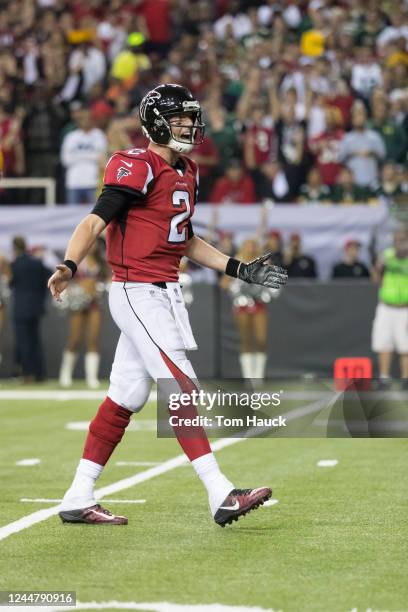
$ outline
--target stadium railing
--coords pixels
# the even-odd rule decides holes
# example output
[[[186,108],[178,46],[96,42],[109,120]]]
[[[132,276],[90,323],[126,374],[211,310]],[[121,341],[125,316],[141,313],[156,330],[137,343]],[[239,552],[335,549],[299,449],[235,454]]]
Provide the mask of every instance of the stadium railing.
[[[12,188],[10,189],[43,188],[45,191],[45,205],[48,207],[52,207],[56,206],[56,180],[52,178],[41,178],[26,177],[22,178],[0,178],[0,189],[5,189]]]

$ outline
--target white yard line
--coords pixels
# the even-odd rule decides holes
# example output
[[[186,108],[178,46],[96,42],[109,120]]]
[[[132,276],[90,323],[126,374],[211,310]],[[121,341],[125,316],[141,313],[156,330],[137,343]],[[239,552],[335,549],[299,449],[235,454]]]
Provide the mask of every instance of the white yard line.
[[[265,501],[263,505],[260,507],[269,507],[275,505],[280,501],[276,499],[270,499],[266,501]]]
[[[25,459],[19,460],[15,462],[15,465],[20,466],[32,466],[37,465],[41,463],[41,459],[37,458],[29,458]]]
[[[43,521],[58,513],[58,506],[41,510],[26,516],[5,526],[0,529],[0,541],[15,533],[17,533],[33,525]]]
[[[190,462],[185,454],[177,456],[149,469],[101,488],[95,491],[95,498],[99,500],[104,497],[132,487]],[[10,536],[58,514],[59,510],[59,505],[50,508],[41,510],[28,515],[21,518],[0,528],[0,541]],[[325,406],[325,400],[320,400],[288,412],[283,415],[289,421],[320,411]],[[218,440],[211,445],[213,451],[217,451],[246,440],[252,435],[247,438],[223,438]],[[252,436],[254,436],[258,433],[269,428],[256,428]]]
[[[320,460],[317,464],[318,467],[333,467],[337,465],[338,464],[338,460]]]
[[[61,503],[62,499],[58,499],[36,498],[21,498],[19,502],[36,503]],[[146,503],[146,499],[127,499],[129,500],[123,499],[101,499],[98,501],[105,501],[111,503],[116,503],[137,504],[141,504]]]
[[[241,612],[274,612],[274,609],[267,609],[258,607],[246,606],[235,606],[216,603],[210,604],[177,604],[166,602],[143,602],[145,603],[112,601],[100,602],[83,602],[77,601],[75,606],[38,606],[30,607],[30,610],[34,609],[37,612],[71,612],[74,610],[103,610],[107,609],[128,610],[139,610],[143,612]],[[2,606],[2,611],[7,612],[15,612],[16,606]],[[20,611],[28,608],[19,606]],[[276,610],[275,612],[282,612],[282,610]]]
[[[146,419],[140,418],[131,421],[125,430],[128,432],[139,432],[152,431],[156,431],[157,427],[157,421],[154,419]],[[69,422],[65,424],[65,429],[75,431],[88,431],[90,421],[76,421],[74,422]]]

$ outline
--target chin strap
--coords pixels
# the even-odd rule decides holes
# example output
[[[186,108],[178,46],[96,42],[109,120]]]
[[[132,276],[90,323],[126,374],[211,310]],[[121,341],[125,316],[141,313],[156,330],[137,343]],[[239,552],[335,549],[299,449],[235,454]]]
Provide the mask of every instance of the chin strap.
[[[169,142],[170,143],[165,144],[157,143],[150,137],[145,129],[144,132],[149,141],[158,146],[166,147],[179,153],[190,153],[195,145],[188,143],[184,144],[175,140],[172,137]]]
[[[174,139],[175,138],[171,138],[167,145],[163,145],[165,146],[180,153],[190,153],[192,150],[194,145],[190,143],[183,143]]]
[[[142,129],[143,133],[150,141],[159,146],[163,146],[180,153],[190,153],[194,147],[194,143],[184,143],[177,140],[172,136],[167,144],[159,143],[155,142],[149,134],[146,128],[143,125]],[[172,133],[171,127],[170,129],[171,133]]]

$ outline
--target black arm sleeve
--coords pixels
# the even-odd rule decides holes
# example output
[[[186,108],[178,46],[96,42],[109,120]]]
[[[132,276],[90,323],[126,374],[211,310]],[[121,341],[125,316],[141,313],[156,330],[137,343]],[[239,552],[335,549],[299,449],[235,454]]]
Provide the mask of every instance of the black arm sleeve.
[[[194,237],[194,233],[191,221],[190,219],[187,225],[187,240],[189,240]]]
[[[91,213],[100,217],[107,224],[126,209],[136,205],[142,203],[146,196],[139,191],[123,188],[118,188],[110,186],[105,186],[96,203]]]

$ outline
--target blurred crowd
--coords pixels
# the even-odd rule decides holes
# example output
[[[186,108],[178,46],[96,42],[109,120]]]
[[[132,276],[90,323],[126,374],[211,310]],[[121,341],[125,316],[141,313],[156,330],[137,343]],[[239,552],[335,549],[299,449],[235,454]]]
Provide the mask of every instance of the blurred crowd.
[[[408,6],[407,0],[214,0],[109,0],[17,0],[10,2],[0,2],[0,169],[4,177],[56,177],[59,203],[92,203],[100,187],[104,164],[114,150],[147,145],[139,125],[138,106],[145,93],[159,83],[174,82],[188,86],[202,103],[207,128],[205,141],[193,154],[201,169],[201,201],[248,203],[264,201],[354,203],[404,199],[408,191],[407,153],[408,131]],[[42,203],[41,191],[1,190],[0,203]]]
[[[275,265],[286,267],[290,280],[299,279],[315,280],[320,278],[319,267],[316,259],[311,253],[305,252],[301,234],[297,232],[291,232],[285,240],[280,230],[272,229],[246,239],[242,243],[237,243],[232,233],[227,231],[217,231],[217,237],[211,241],[218,249],[229,255],[245,261],[249,261],[267,251],[271,254],[269,262]],[[343,279],[370,279],[377,283],[378,279],[375,273],[375,266],[380,254],[376,252],[370,253],[370,261],[365,263],[362,259],[361,250],[362,245],[358,239],[350,237],[345,240],[343,244],[338,244],[343,251],[341,260],[333,262],[330,273],[330,280]],[[192,262],[188,260],[186,269],[196,281],[196,269],[200,275],[201,269]],[[245,246],[249,241],[251,245],[251,254],[247,255]],[[225,280],[229,279],[222,279],[220,287],[226,288]]]

